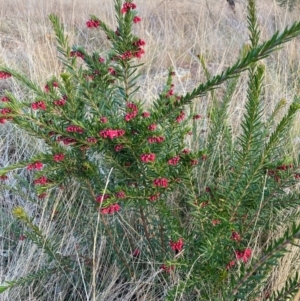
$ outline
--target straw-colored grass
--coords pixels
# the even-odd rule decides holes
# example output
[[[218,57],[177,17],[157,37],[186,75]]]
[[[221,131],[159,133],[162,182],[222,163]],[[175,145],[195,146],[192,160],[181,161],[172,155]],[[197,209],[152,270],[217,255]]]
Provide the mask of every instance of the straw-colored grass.
[[[235,14],[226,0],[135,0],[139,13],[143,20],[141,24],[136,26],[136,31],[147,43],[140,80],[141,90],[139,95],[150,103],[163,84],[165,77],[164,71],[171,66],[177,71],[176,88],[183,92],[188,91],[195,85],[206,78],[196,55],[202,55],[205,59],[209,72],[213,75],[218,73],[235,61],[243,44],[247,43],[246,0],[236,0]],[[47,16],[51,13],[58,14],[64,24],[71,44],[79,44],[89,49],[96,47],[104,54],[109,44],[105,36],[97,31],[86,29],[85,22],[92,13],[115,28],[113,0],[44,0],[0,0],[0,62],[21,71],[42,85],[54,74],[59,74],[64,67],[56,60],[55,39]],[[63,224],[57,224],[54,212],[45,212],[46,205],[37,206],[30,202],[30,195],[15,196],[12,192],[1,193],[0,202],[2,209],[0,213],[0,283],[23,276],[36,269],[46,259],[34,245],[18,239],[23,230],[11,215],[11,208],[21,203],[47,235],[51,236],[57,231],[61,233],[61,250],[67,254],[75,250],[80,244],[80,252],[92,252],[84,245],[86,233],[73,233],[72,220],[65,219]],[[102,270],[101,280],[103,283],[101,295],[88,289],[78,292],[74,280],[63,275],[43,284],[43,295],[39,294],[40,288],[37,284],[24,288],[13,290],[0,295],[1,301],[52,300],[69,300],[70,296],[77,294],[79,300],[130,300],[134,292],[138,292],[139,300],[159,300],[151,285],[158,272],[153,269],[142,278],[126,285],[117,282],[119,275],[117,266],[105,267],[107,249],[105,238],[98,241],[96,270]],[[283,98],[289,103],[300,90],[299,74],[300,70],[299,37],[265,60],[267,65],[265,84],[266,89],[263,101],[266,114],[272,110],[277,102]],[[43,147],[42,143],[32,139],[10,125],[0,126],[0,166],[5,166],[21,159],[28,158]],[[278,7],[274,0],[258,1],[258,18],[261,30],[261,38],[266,39],[275,32],[296,21],[299,16],[299,11],[289,12]],[[279,267],[275,269],[270,280],[270,286],[279,289],[287,277],[300,268],[299,249],[293,247],[288,255],[283,258]],[[246,98],[246,86],[242,82],[236,91],[231,105],[232,123],[235,131],[239,131],[238,124],[243,112],[243,105]],[[71,206],[76,199],[80,200],[80,194],[73,186],[72,193],[63,191],[57,197],[56,204],[61,203],[65,204],[65,217],[70,216]],[[6,88],[22,96],[22,91],[13,81],[9,84],[0,82],[0,97]],[[204,114],[209,100],[208,96],[201,98],[195,106],[200,114]],[[19,175],[24,182],[31,179],[25,171]],[[78,256],[78,269],[82,269],[82,263]],[[126,287],[125,295],[117,297]],[[216,93],[222,95],[222,86]],[[299,134],[294,130],[295,140]],[[80,212],[72,218],[79,218]],[[298,146],[295,141],[295,153]],[[83,206],[83,199],[78,206]]]

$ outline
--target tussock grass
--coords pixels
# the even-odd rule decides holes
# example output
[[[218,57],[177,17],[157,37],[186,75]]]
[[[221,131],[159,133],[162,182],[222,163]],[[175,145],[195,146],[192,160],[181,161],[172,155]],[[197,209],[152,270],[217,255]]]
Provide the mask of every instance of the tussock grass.
[[[22,204],[48,237],[60,235],[60,249],[66,256],[78,248],[78,268],[82,276],[81,281],[72,279],[63,274],[43,280],[41,284],[34,284],[24,289],[15,289],[0,296],[2,301],[17,300],[132,300],[133,295],[137,295],[137,300],[161,300],[165,294],[162,288],[165,284],[163,278],[157,283],[159,271],[154,270],[152,263],[144,259],[147,270],[142,278],[131,282],[119,278],[120,272],[117,265],[110,266],[106,264],[114,255],[102,235],[101,223],[93,225],[97,217],[92,221],[87,220],[80,233],[74,233],[74,225],[80,216],[89,210],[74,183],[60,192],[56,199],[54,206],[60,214],[65,216],[62,224],[57,222],[63,220],[56,216],[56,211],[46,201],[41,205],[34,203],[30,194],[15,193],[1,188],[0,202],[2,209],[0,213],[0,282],[21,277],[37,269],[45,260],[45,256],[32,244],[20,239],[23,230],[12,217],[11,210],[13,206]],[[143,58],[144,65],[141,70],[140,86],[140,97],[150,103],[163,85],[167,68],[172,67],[176,70],[176,90],[184,92],[189,91],[193,86],[207,77],[196,55],[203,55],[209,73],[213,75],[221,71],[236,59],[243,44],[247,43],[246,0],[236,1],[235,14],[225,0],[180,0],[157,0],[149,1],[137,0],[138,12],[144,21],[137,28],[138,35],[147,41],[146,54]],[[22,71],[35,81],[42,85],[53,75],[59,74],[63,67],[56,59],[55,40],[48,18],[49,13],[58,14],[64,24],[71,43],[82,45],[88,49],[96,46],[105,56],[105,50],[108,43],[106,37],[96,31],[86,29],[85,22],[91,13],[115,27],[113,0],[100,1],[58,0],[43,1],[37,0],[0,0],[0,62]],[[284,99],[289,103],[300,90],[299,74],[300,70],[299,38],[290,42],[282,50],[271,55],[266,73],[265,84],[267,88],[263,99],[266,117],[280,100]],[[36,150],[43,148],[42,143],[26,135],[8,124],[0,127],[0,165],[4,166],[17,161],[31,157]],[[262,38],[270,37],[274,31],[282,29],[297,20],[299,12],[289,12],[278,7],[273,0],[258,1],[258,17],[262,31]],[[300,262],[297,248],[292,247],[290,253],[282,259],[280,266],[273,271],[269,286],[279,289],[289,275],[299,269]],[[245,81],[241,81],[230,106],[233,129],[238,132],[246,95]],[[94,286],[85,285],[84,259],[79,254],[86,254],[86,258],[94,258]],[[200,99],[193,109],[205,117],[211,99],[211,94]],[[23,91],[18,88],[13,81],[9,80],[4,84],[0,82],[0,97],[6,89],[23,96]],[[26,171],[20,171],[19,176],[26,183],[30,182],[30,178]],[[129,230],[127,235],[133,235],[133,239],[139,240],[139,233]],[[293,131],[295,140],[299,134],[299,122]],[[216,97],[222,96],[223,91],[222,87],[214,92]],[[205,134],[207,127],[204,117],[201,131]],[[268,233],[272,238],[280,233]],[[98,253],[93,253],[94,242]],[[285,217],[281,220],[283,231]],[[174,275],[174,285],[176,285],[176,275]],[[295,153],[299,152],[295,146]],[[95,241],[96,230],[98,234]],[[10,179],[12,185],[14,180]]]

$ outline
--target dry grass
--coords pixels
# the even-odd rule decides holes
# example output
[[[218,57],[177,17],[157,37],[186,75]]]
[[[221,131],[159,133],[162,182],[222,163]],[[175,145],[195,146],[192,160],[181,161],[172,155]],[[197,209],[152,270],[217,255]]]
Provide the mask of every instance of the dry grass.
[[[179,91],[186,92],[199,82],[206,79],[197,58],[198,53],[204,56],[209,72],[213,75],[221,71],[235,61],[243,44],[247,42],[246,0],[236,1],[236,13],[233,12],[225,0],[135,0],[143,22],[136,28],[137,34],[147,41],[146,55],[143,59],[144,64],[140,81],[142,87],[140,96],[150,102],[163,84],[165,70],[171,66],[177,71],[176,87]],[[64,24],[71,43],[83,45],[89,49],[95,46],[104,54],[108,42],[103,35],[97,38],[98,32],[86,29],[85,22],[91,12],[115,28],[113,0],[91,0],[87,1],[73,0],[51,0],[47,1],[35,0],[0,0],[0,62],[23,72],[41,85],[54,74],[58,74],[63,67],[56,60],[55,41],[47,16],[51,13],[58,14]],[[49,220],[43,208],[39,208],[30,202],[30,194],[19,198],[6,192],[0,199],[3,210],[0,214],[0,284],[5,279],[14,279],[26,274],[41,264],[44,259],[34,245],[26,245],[12,234],[23,231],[10,215],[11,207],[20,203],[34,216],[39,215],[37,222],[49,236],[60,227],[64,227],[62,234],[62,249],[66,252],[74,249],[79,237],[72,233],[72,224],[54,225],[53,215]],[[283,98],[289,103],[295,94],[300,92],[299,80],[300,62],[299,38],[292,41],[279,52],[273,54],[269,60],[265,83],[267,88],[264,97],[264,103],[266,114],[272,110],[277,102]],[[37,150],[43,148],[41,144],[8,125],[0,128],[0,165],[5,166],[22,158],[28,158]],[[262,40],[270,37],[274,31],[282,29],[297,20],[299,13],[282,10],[272,0],[258,1],[258,14]],[[47,295],[39,296],[37,287],[31,285],[25,293],[18,289],[0,296],[1,301],[17,300],[25,301],[22,296],[27,296],[29,300],[67,300],[66,292],[72,287],[72,278],[66,281],[67,290],[58,279],[52,278],[51,283],[44,284]],[[289,274],[299,268],[299,260],[298,249],[292,248],[290,254],[283,258],[281,266],[274,270],[272,277],[273,286],[279,288]],[[243,105],[246,98],[245,83],[241,84],[235,93],[231,108],[233,126],[238,124],[243,112]],[[146,293],[139,300],[158,300],[147,285],[153,281],[157,272],[153,270],[150,274],[130,285],[129,291],[140,290]],[[118,291],[113,287],[118,277],[118,268],[112,267],[107,273],[104,290],[98,300],[113,300],[112,291]],[[0,97],[6,88],[22,95],[22,91],[13,82],[0,85]],[[105,263],[105,242],[100,246],[98,268],[102,270]],[[201,115],[205,111],[209,96],[198,100],[196,108]],[[70,194],[68,199],[62,195],[58,196],[57,202],[65,202],[68,209],[69,200],[77,196]],[[84,291],[80,300],[90,300],[91,292]],[[129,300],[129,293],[121,300]],[[222,87],[217,93],[222,94]],[[28,177],[25,172],[21,177]],[[78,260],[79,270],[81,265]]]

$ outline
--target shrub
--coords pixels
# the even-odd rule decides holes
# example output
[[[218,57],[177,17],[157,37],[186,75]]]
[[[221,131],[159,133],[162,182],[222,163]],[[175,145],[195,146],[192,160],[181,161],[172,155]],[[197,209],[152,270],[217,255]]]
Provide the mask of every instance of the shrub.
[[[115,6],[118,28],[112,29],[93,14],[86,24],[91,30],[103,30],[112,46],[105,57],[96,51],[90,54],[81,46],[70,47],[63,27],[55,15],[49,16],[57,38],[57,47],[64,70],[59,77],[52,77],[43,88],[18,72],[6,67],[0,67],[0,78],[5,81],[11,77],[27,88],[29,97],[21,100],[8,91],[2,99],[1,123],[11,122],[20,128],[45,142],[46,150],[30,160],[2,168],[0,174],[3,181],[9,171],[25,168],[34,173],[35,202],[41,204],[48,198],[48,210],[57,209],[59,222],[64,223],[64,204],[55,204],[59,189],[68,190],[75,182],[82,195],[71,204],[70,216],[80,210],[79,218],[73,220],[75,233],[88,226],[93,232],[82,239],[88,251],[82,254],[80,249],[71,254],[65,253],[58,237],[49,237],[35,224],[22,207],[13,208],[13,215],[28,228],[25,235],[48,255],[49,263],[36,272],[12,281],[7,281],[0,287],[1,291],[58,274],[80,281],[84,277],[80,288],[85,290],[87,297],[96,300],[96,290],[101,292],[103,276],[97,271],[96,257],[101,241],[107,238],[111,246],[108,266],[116,262],[121,273],[120,280],[128,282],[155,274],[154,293],[172,300],[252,300],[264,292],[271,267],[287,252],[286,247],[299,237],[300,226],[295,223],[297,216],[291,216],[291,224],[282,238],[270,243],[267,237],[281,211],[299,206],[299,194],[294,188],[289,195],[284,190],[295,186],[300,178],[297,162],[290,157],[288,132],[300,107],[298,97],[294,99],[283,118],[278,120],[278,114],[286,104],[282,100],[264,121],[262,110],[262,94],[266,66],[259,62],[283,44],[300,34],[300,23],[295,23],[281,33],[276,33],[267,41],[260,43],[254,1],[250,0],[248,6],[248,21],[250,44],[245,46],[235,64],[216,76],[207,75],[207,81],[184,95],[177,95],[173,82],[174,71],[170,69],[165,88],[149,106],[145,100],[137,99],[138,60],[143,56],[146,42],[142,38],[135,36],[133,28],[141,21],[134,3],[115,0]],[[235,139],[228,123],[228,108],[243,71],[248,75],[247,101],[239,135]],[[200,115],[191,109],[190,104],[218,87],[221,83],[226,83],[226,93],[220,103],[214,96],[209,115],[209,135],[204,145],[197,133]],[[281,300],[297,292],[298,275],[293,275],[282,291],[270,292],[270,300]],[[190,134],[197,147],[188,150],[187,144]],[[262,252],[256,251],[252,238],[255,234]],[[84,270],[77,271],[78,255],[81,259]],[[205,60],[199,57],[204,69]]]

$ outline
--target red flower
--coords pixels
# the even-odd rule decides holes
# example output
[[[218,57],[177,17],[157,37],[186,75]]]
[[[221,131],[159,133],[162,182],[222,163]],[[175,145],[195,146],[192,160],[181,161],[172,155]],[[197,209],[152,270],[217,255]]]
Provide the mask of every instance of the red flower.
[[[154,153],[150,153],[148,154],[142,154],[140,157],[141,161],[145,163],[152,162],[156,161],[155,160],[155,156],[156,157]]]
[[[155,195],[151,195],[149,198],[150,201],[154,201],[158,199],[160,194],[161,193],[156,193]]]
[[[127,13],[130,9],[135,9],[136,7],[136,5],[134,3],[126,2],[123,4],[122,10],[121,8],[121,13],[123,14]]]
[[[31,164],[30,163],[27,167],[28,170],[32,170],[36,169],[37,170],[41,170],[43,167],[43,163],[39,161],[38,161],[36,162],[35,162]]]
[[[184,242],[183,244],[183,240],[181,237],[179,240],[174,242],[175,241],[170,241],[170,246],[172,250],[176,252],[180,252],[183,248]]]
[[[105,194],[103,195],[101,194],[96,197],[96,202],[101,203],[105,200],[110,198],[110,195],[109,194]]]
[[[130,112],[132,113],[127,113],[124,118],[125,121],[128,122],[132,119],[136,117],[137,113],[138,112]]]
[[[180,157],[178,156],[176,156],[168,160],[168,164],[171,165],[175,165],[173,166],[177,165],[180,160]]]
[[[61,98],[63,99],[56,100],[52,103],[54,103],[54,105],[61,106],[65,105],[66,101],[66,98]]]
[[[137,47],[141,47],[146,45],[146,42],[144,40],[140,39],[136,40],[138,41],[133,42],[133,45]]]
[[[112,214],[116,212],[120,211],[121,208],[119,204],[113,204],[105,208],[101,208],[100,211],[103,214]]]
[[[94,137],[87,137],[86,140],[90,143],[94,144],[97,143],[97,139]]]
[[[138,48],[138,51],[135,52],[134,55],[136,58],[141,58],[144,53],[145,55],[145,51],[141,48]]]
[[[1,98],[1,101],[4,102],[10,102],[10,99],[6,96],[5,96]]]
[[[157,137],[158,136],[152,136],[154,137],[149,137],[148,140],[149,143],[162,143],[165,139],[165,138],[161,136]]]
[[[99,134],[101,137],[105,139],[108,138],[112,140],[112,139],[123,136],[125,134],[125,130],[121,129],[105,129],[101,131],[100,130]]]
[[[152,124],[148,126],[148,128],[150,131],[154,131],[156,129],[157,125],[156,124]]]
[[[150,117],[150,113],[148,112],[143,112],[142,115],[142,117],[146,118]]]
[[[132,254],[133,257],[139,257],[141,251],[139,249],[135,249]]]
[[[100,21],[96,20],[91,20],[93,19],[89,20],[86,22],[87,27],[90,28],[96,28],[100,25]]]
[[[164,178],[158,178],[153,181],[153,185],[156,186],[166,188],[168,187],[168,179]]]
[[[109,66],[108,71],[111,75],[116,76],[116,72],[114,68],[110,67]]]
[[[73,125],[71,125],[66,128],[67,132],[76,132],[82,134],[84,130],[79,126]]]
[[[126,198],[126,195],[124,191],[120,191],[115,194],[117,198],[121,199]]]
[[[241,238],[239,233],[235,231],[232,231],[232,234],[230,238],[235,241],[240,241]]]
[[[117,152],[121,151],[124,147],[124,145],[122,144],[118,144],[114,146],[115,151]]]
[[[226,266],[227,271],[228,270],[236,264],[235,260],[230,261]]]
[[[217,220],[213,220],[212,223],[213,226],[220,224],[222,222],[220,220],[216,219]]]
[[[105,59],[101,57],[100,56],[98,60],[100,63],[104,63],[105,61]]]
[[[4,181],[8,179],[8,176],[6,175],[1,175],[0,178],[1,181]]]
[[[55,162],[59,162],[64,160],[65,155],[62,153],[57,153],[59,154],[55,154],[53,157],[53,159]]]
[[[7,120],[8,119],[2,118],[0,118],[0,124],[4,124]]]
[[[198,114],[193,116],[193,120],[200,119],[201,117],[202,116]]]
[[[46,110],[46,106],[45,102],[41,101],[37,101],[39,102],[32,103],[31,106],[32,109],[35,110],[41,109],[42,110]]]
[[[50,182],[49,181],[47,178],[48,177],[42,176],[41,177],[35,180],[34,179],[34,184],[36,185],[41,184],[39,185],[44,185]]]
[[[44,199],[47,195],[47,193],[45,192],[38,195],[39,200],[40,199]]]
[[[197,165],[199,161],[196,159],[192,159],[190,162],[190,163],[192,166]]]
[[[166,97],[169,97],[174,95],[174,93],[173,89],[171,89],[167,92]]]
[[[185,154],[189,154],[190,152],[190,150],[188,149],[184,149],[182,152]]]
[[[26,239],[26,236],[24,235],[20,235],[19,238],[20,241],[22,241]]]
[[[71,51],[70,54],[71,57],[78,57],[84,59],[84,55],[81,51],[77,50],[75,51]]]
[[[248,261],[252,254],[252,250],[250,248],[246,248],[244,251],[240,251],[240,250],[235,251],[236,258],[239,260],[241,260],[246,263]]]
[[[101,117],[100,120],[101,123],[107,123],[108,122],[108,118],[106,117]]]
[[[9,114],[13,111],[9,108],[4,108],[0,110],[0,113],[3,115]]]
[[[9,73],[4,71],[0,71],[0,79],[6,79],[11,77],[12,75]]]
[[[136,15],[133,19],[133,21],[135,24],[141,21],[141,18],[137,16]]]
[[[59,85],[58,83],[54,81],[53,83],[52,81],[52,87],[56,88],[60,86]],[[48,93],[50,89],[49,85],[47,83],[44,88],[46,90],[44,91]]]
[[[164,264],[160,266],[160,270],[161,268],[164,272],[169,273],[176,268],[173,266],[168,266]]]
[[[120,57],[120,59],[125,60],[130,60],[131,59],[133,55],[131,51],[127,51],[123,53]]]
[[[185,117],[185,115],[184,111],[179,112],[181,113],[176,117],[176,122],[179,123],[183,121]]]

